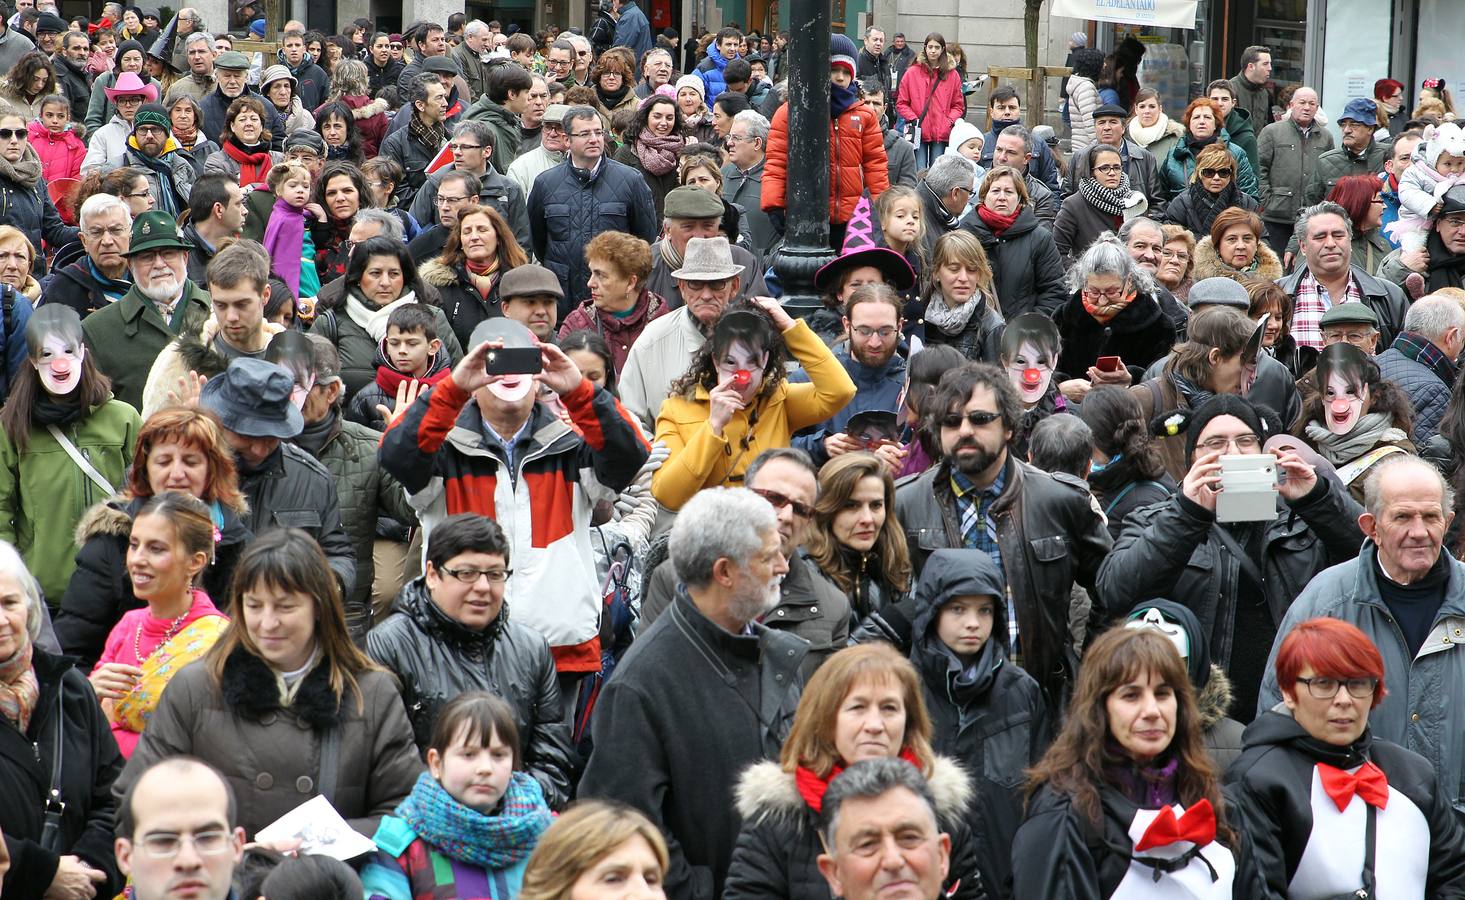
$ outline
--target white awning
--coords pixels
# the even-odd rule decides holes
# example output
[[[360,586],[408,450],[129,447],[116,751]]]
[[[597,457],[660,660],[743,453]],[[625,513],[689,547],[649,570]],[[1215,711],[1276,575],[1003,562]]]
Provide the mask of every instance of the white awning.
[[[1050,15],[1082,19],[1135,25],[1192,29],[1196,26],[1197,0],[1054,0],[1050,9]]]

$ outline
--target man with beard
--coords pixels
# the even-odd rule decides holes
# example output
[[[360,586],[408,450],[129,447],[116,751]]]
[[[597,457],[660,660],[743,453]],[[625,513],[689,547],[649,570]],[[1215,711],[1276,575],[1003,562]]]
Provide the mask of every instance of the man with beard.
[[[193,245],[180,237],[172,215],[154,209],[135,219],[126,256],[133,281],[131,289],[119,300],[87,316],[82,323],[85,341],[99,370],[111,379],[114,396],[141,410],[146,375],[163,348],[183,333],[197,333],[210,314],[211,297],[186,277],[188,254]]]
[[[90,53],[90,43],[85,33],[78,31],[67,31],[61,40],[61,47],[52,60],[62,92],[68,99],[71,112],[71,122],[84,122],[91,95],[90,79],[86,70],[87,59]]]
[[[619,393],[626,408],[652,431],[662,403],[668,395],[671,383],[686,371],[696,353],[705,342],[730,301],[738,295],[745,266],[736,262],[726,236],[692,237],[687,242],[687,262],[673,273],[685,305],[652,321],[632,345],[620,375]]]
[[[132,130],[124,152],[108,161],[107,169],[134,166],[143,170],[157,209],[174,216],[187,207],[193,184],[198,174],[189,156],[170,134],[170,122],[167,110],[158,103],[146,103],[139,108],[133,119]]]
[[[777,517],[768,500],[746,488],[712,488],[697,493],[681,510],[672,529],[668,551],[680,582],[670,606],[637,640],[601,693],[593,723],[593,751],[580,786],[580,796],[623,802],[644,812],[667,837],[671,860],[664,879],[668,897],[720,896],[740,824],[731,797],[737,774],[756,761],[776,759],[791,724],[802,682],[798,669],[810,647],[803,640],[761,624],[760,619],[779,603],[779,586],[789,567],[782,551]]]
[[[770,627],[799,636],[811,645],[801,670],[806,680],[828,657],[849,643],[850,599],[811,561],[802,547],[812,521],[812,512],[818,496],[817,466],[809,455],[798,449],[785,447],[763,451],[745,471],[745,486],[774,505],[777,516],[781,550],[789,568],[780,585],[778,604],[762,620]],[[654,622],[674,600],[678,578],[671,560],[665,560],[651,570],[643,585],[642,629]]]
[[[989,554],[1007,582],[1008,646],[1015,660],[1040,683],[1049,702],[1058,706],[1072,683],[1078,662],[1070,644],[1068,601],[1074,583],[1092,589],[1099,566],[1113,543],[1083,481],[1062,473],[1045,473],[1013,456],[1007,448],[1022,415],[1020,396],[1004,371],[992,365],[973,363],[945,374],[925,408],[932,410],[943,461],[896,491],[896,515],[904,527],[917,576],[931,550],[942,548],[979,549]]]

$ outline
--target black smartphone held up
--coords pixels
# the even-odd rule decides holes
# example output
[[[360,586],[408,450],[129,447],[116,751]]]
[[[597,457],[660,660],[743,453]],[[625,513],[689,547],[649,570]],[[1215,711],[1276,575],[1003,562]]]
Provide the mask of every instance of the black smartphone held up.
[[[527,348],[497,348],[489,349],[485,357],[485,370],[490,375],[529,374],[539,374],[542,370],[541,352],[536,346]]]

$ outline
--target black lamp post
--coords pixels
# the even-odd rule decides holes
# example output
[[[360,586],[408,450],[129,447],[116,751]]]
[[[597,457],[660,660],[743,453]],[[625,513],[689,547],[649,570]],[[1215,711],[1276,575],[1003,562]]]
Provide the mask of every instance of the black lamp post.
[[[829,89],[830,17],[829,0],[792,0],[790,7],[790,36],[787,56],[789,67],[788,89],[789,147],[786,176],[786,239],[773,264],[784,291],[782,303],[793,317],[803,317],[822,308],[823,300],[814,288],[814,276],[818,269],[836,256],[829,246]]]

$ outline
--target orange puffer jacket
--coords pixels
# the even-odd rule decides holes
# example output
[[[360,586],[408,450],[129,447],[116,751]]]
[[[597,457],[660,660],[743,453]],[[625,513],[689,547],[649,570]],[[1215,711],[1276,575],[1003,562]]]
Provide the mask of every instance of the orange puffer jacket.
[[[868,192],[873,201],[890,186],[882,130],[876,114],[861,100],[830,123],[830,187],[829,210],[831,222],[844,223],[849,221],[862,194]],[[789,145],[788,106],[785,102],[776,112],[771,125],[762,184],[761,205],[764,210],[786,209]]]

